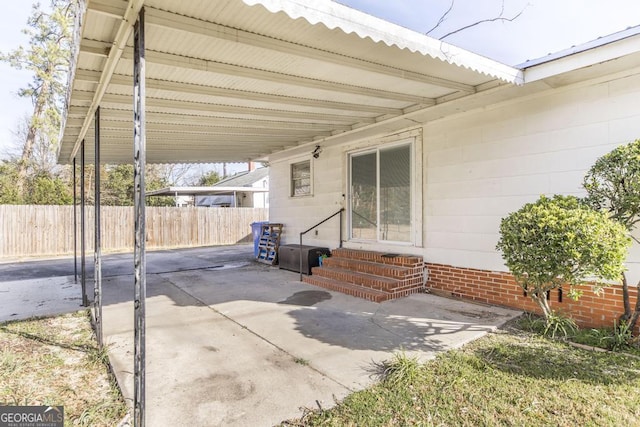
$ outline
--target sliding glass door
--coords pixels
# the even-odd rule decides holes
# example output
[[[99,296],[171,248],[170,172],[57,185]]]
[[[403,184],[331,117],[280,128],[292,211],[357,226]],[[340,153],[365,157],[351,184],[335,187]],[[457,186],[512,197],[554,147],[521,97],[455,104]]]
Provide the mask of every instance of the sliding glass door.
[[[411,242],[411,221],[412,203],[411,199],[412,149],[412,144],[401,144],[350,155],[350,192],[349,196],[350,239],[399,242]]]

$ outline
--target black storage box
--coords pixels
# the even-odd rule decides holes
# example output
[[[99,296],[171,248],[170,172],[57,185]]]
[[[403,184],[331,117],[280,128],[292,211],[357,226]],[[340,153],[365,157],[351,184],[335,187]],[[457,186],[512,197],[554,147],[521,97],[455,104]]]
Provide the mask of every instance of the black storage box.
[[[314,267],[319,266],[319,258],[323,255],[329,256],[330,252],[328,248],[295,244],[289,244],[279,246],[278,256],[279,268],[293,271],[300,272],[300,252],[302,252],[302,273],[309,275],[311,274],[311,268]]]

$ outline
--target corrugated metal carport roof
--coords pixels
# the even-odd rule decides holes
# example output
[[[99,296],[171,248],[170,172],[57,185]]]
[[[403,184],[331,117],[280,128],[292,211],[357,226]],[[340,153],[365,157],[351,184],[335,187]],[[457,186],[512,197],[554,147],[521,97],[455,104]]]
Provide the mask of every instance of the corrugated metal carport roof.
[[[430,38],[330,1],[274,0],[227,0],[207,1],[185,0],[90,0],[78,35],[80,39],[59,155],[59,163],[71,163],[84,137],[87,145],[87,162],[93,162],[93,115],[98,105],[101,111],[102,162],[131,162],[133,139],[132,111],[133,71],[132,27],[141,8],[145,8],[146,32],[146,131],[147,161],[155,163],[244,161],[262,158],[276,152],[365,130],[369,132],[405,126],[398,117],[458,99],[501,84],[522,82],[521,71]]]

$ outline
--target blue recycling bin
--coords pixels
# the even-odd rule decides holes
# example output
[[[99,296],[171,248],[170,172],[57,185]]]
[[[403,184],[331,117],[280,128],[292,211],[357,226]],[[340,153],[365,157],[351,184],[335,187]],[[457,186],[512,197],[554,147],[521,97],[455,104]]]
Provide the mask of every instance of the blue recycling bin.
[[[259,244],[262,227],[264,225],[270,223],[267,221],[258,221],[260,222],[255,222],[251,223],[253,237],[254,249],[254,257],[258,258],[259,250]]]

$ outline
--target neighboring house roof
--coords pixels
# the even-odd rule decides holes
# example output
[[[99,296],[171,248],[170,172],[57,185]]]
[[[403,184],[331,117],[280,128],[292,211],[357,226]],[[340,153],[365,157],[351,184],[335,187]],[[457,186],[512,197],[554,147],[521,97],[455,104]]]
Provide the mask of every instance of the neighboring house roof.
[[[239,172],[234,175],[217,182],[213,185],[205,186],[177,187],[167,187],[147,192],[147,196],[208,196],[212,195],[225,196],[232,196],[238,193],[267,193],[270,189],[263,187],[252,187],[254,183],[264,180],[269,176],[269,168],[260,168],[252,171]]]
[[[102,162],[132,162],[132,73],[134,54],[132,47],[133,26],[142,7],[145,11],[146,112],[146,162],[154,163],[247,161],[310,153],[316,145],[330,145],[397,132],[423,123],[592,77],[619,72],[638,66],[639,36],[635,34],[583,52],[528,66],[525,71],[511,67],[333,2],[312,0],[219,0],[213,3],[196,0],[104,0],[88,2],[78,33],[78,50],[73,62],[63,134],[58,155],[59,163],[71,163],[84,139],[87,162],[94,162],[94,113],[100,105]]]
[[[269,173],[269,168],[265,167],[249,171],[240,172],[230,177],[224,179],[211,186],[174,186],[146,192],[146,196],[179,196],[183,195],[196,196],[206,196],[211,195],[228,196],[232,196],[238,193],[264,193],[270,191],[266,187],[254,187],[251,185],[267,178]]]
[[[221,180],[214,185],[214,187],[250,187],[254,184],[268,178],[269,174],[269,168],[263,167],[264,168],[259,168],[252,171],[248,171],[240,172],[234,175]]]

